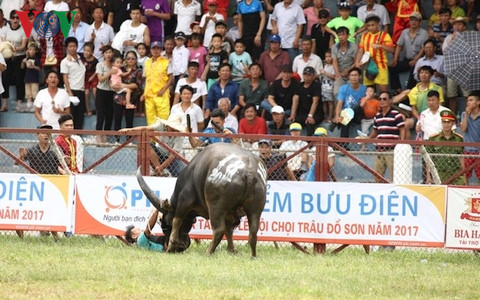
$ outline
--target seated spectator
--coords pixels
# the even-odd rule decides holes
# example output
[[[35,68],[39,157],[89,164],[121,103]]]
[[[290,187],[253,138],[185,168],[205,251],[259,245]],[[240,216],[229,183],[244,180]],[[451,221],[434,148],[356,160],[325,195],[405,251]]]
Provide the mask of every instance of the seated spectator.
[[[245,44],[242,38],[234,41],[234,52],[230,53],[229,58],[229,63],[232,67],[232,73],[233,81],[239,83],[244,80],[249,70],[250,65],[252,64],[252,60],[249,53],[245,51]]]
[[[224,127],[234,129],[234,132],[238,132],[238,122],[237,117],[233,115],[230,113],[231,107],[231,103],[229,99],[225,97],[218,100],[218,109],[222,110],[226,116],[225,119]],[[211,122],[208,127],[212,127]]]
[[[365,22],[366,17],[371,14],[374,14],[380,17],[380,27],[382,31],[389,32],[391,21],[390,23],[390,18],[387,10],[383,4],[379,4],[374,0],[365,0],[365,5],[359,7],[357,11],[357,17],[363,22]]]
[[[370,129],[373,124],[374,118],[379,110],[379,101],[375,97],[375,90],[373,86],[366,87],[366,96],[361,99],[359,103],[363,110],[363,117],[361,120],[361,131],[368,135],[370,131]]]
[[[281,78],[276,80],[271,84],[269,94],[267,100],[263,101],[261,105],[263,109],[267,110],[267,112],[271,112],[271,109],[275,106],[280,106],[284,109],[286,117],[289,118],[291,114],[292,104],[293,98],[299,87],[299,82],[295,79],[292,78],[293,73],[292,68],[288,65],[284,65],[280,74]]]
[[[441,11],[443,7],[443,0],[433,0],[432,3],[433,12],[430,17],[428,23],[428,29],[431,30],[431,28],[435,25],[440,23],[441,21]]]
[[[250,65],[249,70],[250,77],[242,81],[239,86],[239,102],[240,106],[244,109],[247,104],[251,104],[255,105],[256,109],[259,110],[261,103],[267,98],[268,94],[269,87],[265,80],[261,79],[262,71],[260,66],[257,62]]]
[[[272,154],[272,141],[267,139],[259,139],[258,144],[260,157],[264,162],[267,168],[267,180],[271,180],[286,181],[288,180],[295,181],[297,180],[295,176],[285,161],[280,167],[276,168],[279,163],[286,158],[285,154]],[[275,167],[275,170],[271,170]]]
[[[428,40],[424,42],[423,51],[425,55],[418,60],[415,66],[413,74],[415,80],[419,82],[418,73],[420,67],[426,65],[431,66],[434,71],[434,73],[431,79],[432,82],[440,86],[445,90],[446,88],[446,77],[444,69],[444,56],[436,54],[436,48],[435,43],[432,39],[428,39]]]
[[[303,176],[305,181],[315,181],[315,174],[316,164],[315,155],[310,155],[309,160],[308,164],[309,164],[308,172]],[[335,164],[335,154],[333,148],[330,146],[328,146],[328,155],[327,162],[329,171],[331,171],[333,168]],[[323,136],[327,136],[327,131],[326,129],[322,127],[317,127],[314,133],[314,136],[322,137]],[[332,177],[331,173],[330,176]],[[315,149],[310,149],[313,150]]]
[[[232,133],[236,133],[234,129],[225,127],[225,115],[223,111],[219,109],[216,109],[211,112],[210,117],[211,122],[216,122],[220,128],[215,127],[217,126],[208,127],[203,130],[203,133],[213,134],[214,133],[222,133],[222,137],[208,136],[210,137],[197,137],[189,136],[189,141],[192,147],[195,148],[201,146],[206,146],[210,144],[221,142],[229,143],[233,141],[228,136],[232,134]],[[219,130],[223,127],[223,131]]]
[[[298,181],[302,174],[306,172],[308,168],[306,168],[308,156],[306,151],[296,155],[288,161],[288,166],[295,176]],[[281,145],[279,149],[281,153],[283,153],[288,157],[292,155],[297,151],[306,146],[308,142],[300,140],[285,140]],[[302,132],[302,125],[298,123],[292,123],[289,127],[289,132],[292,137],[297,137],[301,136]]]
[[[311,67],[315,70],[317,78],[320,73],[323,69],[323,64],[321,58],[317,55],[312,52],[312,40],[309,38],[303,38],[301,45],[302,54],[296,56],[293,61],[292,68],[294,72],[298,73],[300,77],[300,81],[303,81],[303,71],[307,66]]]
[[[174,105],[180,101],[180,88],[187,85],[192,87],[194,92],[192,98],[192,102],[194,103],[204,110],[206,101],[207,90],[206,83],[197,77],[199,70],[199,64],[194,61],[190,61],[187,68],[188,76],[184,78],[179,79],[175,88],[175,94],[173,102]]]
[[[447,36],[453,33],[453,27],[450,22],[451,18],[451,11],[447,7],[441,9],[439,13],[440,17],[440,23],[433,25],[429,32],[429,36],[434,39],[436,46],[437,54],[442,54],[442,46],[444,41]]]
[[[204,127],[204,118],[202,109],[196,103],[192,103],[192,99],[194,92],[194,88],[188,85],[185,85],[180,88],[180,102],[172,106],[170,116],[180,116],[182,121],[182,125],[186,128],[188,127],[187,114],[189,117],[191,126],[190,131],[195,133],[201,131]]]
[[[227,63],[223,63],[218,68],[219,80],[217,81],[209,88],[205,108],[205,117],[208,118],[210,112],[217,108],[218,102],[220,98],[226,97],[230,99],[232,107],[231,113],[235,116],[240,108],[238,101],[238,84],[234,83],[231,79],[231,66]]]
[[[290,65],[290,58],[288,54],[280,48],[281,39],[279,35],[270,35],[268,40],[269,44],[269,49],[262,53],[258,62],[264,72],[264,78],[270,86],[274,80],[281,79],[281,74],[282,68],[286,65]]]
[[[284,110],[282,107],[277,105],[272,108],[271,112],[272,116],[272,120],[271,121],[267,121],[267,132],[268,134],[277,135],[288,135],[289,133],[289,129],[290,123],[288,119],[287,119],[285,115]]]
[[[240,120],[239,125],[239,133],[248,134],[267,134],[267,130],[266,121],[261,117],[257,116],[257,112],[255,104],[247,104],[244,108],[245,117]],[[256,140],[252,138],[248,138],[244,140],[251,144]]]
[[[295,94],[292,101],[292,108],[290,120],[301,124],[305,124],[307,136],[312,136],[316,126],[322,122],[324,118],[323,106],[321,96],[321,87],[319,82],[315,81],[316,73],[313,67],[307,66],[303,71],[304,81],[300,83],[300,85]]]

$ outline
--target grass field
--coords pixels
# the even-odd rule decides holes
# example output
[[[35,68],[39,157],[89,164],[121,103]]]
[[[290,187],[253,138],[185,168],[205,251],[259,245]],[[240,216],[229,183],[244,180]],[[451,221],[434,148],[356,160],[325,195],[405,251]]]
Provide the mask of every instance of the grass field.
[[[251,260],[248,245],[237,244],[238,254],[232,255],[226,252],[225,245],[221,244],[213,256],[205,256],[208,243],[193,244],[185,254],[154,253],[126,246],[116,239],[103,240],[89,237],[62,238],[56,244],[51,237],[26,237],[22,240],[12,235],[0,235],[0,299],[73,299],[223,299],[479,299],[478,271],[480,264],[480,258],[469,251],[455,253],[429,250],[397,250],[392,252],[380,251],[366,255],[360,247],[349,248],[336,255],[306,255],[288,245],[277,249],[269,244],[259,244],[258,259]]]

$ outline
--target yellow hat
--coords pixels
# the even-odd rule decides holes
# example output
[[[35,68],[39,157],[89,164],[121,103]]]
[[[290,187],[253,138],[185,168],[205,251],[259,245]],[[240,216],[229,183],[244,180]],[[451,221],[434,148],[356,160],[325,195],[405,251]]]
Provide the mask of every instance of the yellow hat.
[[[316,128],[313,135],[316,136],[327,136],[328,134],[327,135],[327,131],[326,129],[322,127],[317,127],[319,128]]]
[[[289,129],[290,131],[294,131],[296,130],[301,131],[303,129],[301,124],[296,122],[291,124],[290,125]]]

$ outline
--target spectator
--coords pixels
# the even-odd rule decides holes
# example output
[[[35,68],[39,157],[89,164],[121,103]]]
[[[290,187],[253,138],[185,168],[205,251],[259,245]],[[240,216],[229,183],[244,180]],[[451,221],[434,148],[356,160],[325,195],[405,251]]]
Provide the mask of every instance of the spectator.
[[[0,40],[10,42],[13,46],[13,56],[5,58],[6,64],[6,68],[2,77],[2,84],[5,88],[3,95],[4,102],[8,102],[9,96],[9,85],[15,85],[17,100],[17,105],[16,109],[18,113],[24,111],[25,86],[24,82],[25,70],[20,67],[26,53],[27,39],[21,24],[18,15],[14,9],[10,13],[10,22],[8,26],[4,26],[0,31]]]
[[[35,106],[33,105],[33,101],[36,97],[39,89],[40,71],[42,70],[40,63],[40,60],[36,54],[37,52],[37,46],[34,42],[30,42],[28,46],[26,56],[22,61],[21,66],[22,69],[25,69],[25,95],[27,102],[26,109],[30,112],[35,112]],[[4,69],[6,66],[4,63],[3,65]]]
[[[177,15],[177,26],[175,32],[181,31],[188,35],[192,34],[190,24],[200,18],[202,14],[201,7],[200,3],[195,0],[179,0],[175,2],[174,7],[173,14]]]
[[[302,10],[305,16],[306,22],[306,27],[305,34],[308,36],[313,36],[312,32],[312,28],[319,23],[320,15],[319,16],[320,11],[324,10],[329,15],[329,11],[324,8],[324,5],[323,0],[314,0],[312,6],[308,6]]]
[[[393,1],[389,3],[392,8],[396,10],[395,17],[394,16],[393,34],[392,39],[395,45],[403,30],[404,29],[409,27],[409,18],[412,13],[416,12],[420,12],[419,6],[421,2],[417,0],[404,0],[402,1]]]
[[[348,38],[350,42],[355,42],[356,35],[358,30],[364,26],[364,22],[362,21],[355,17],[351,16],[351,7],[349,1],[345,1],[338,4],[338,10],[339,16],[333,19],[327,23],[327,31],[333,35],[336,36],[335,30],[341,27],[348,27],[350,35]],[[336,38],[335,42],[337,43],[340,41]]]
[[[25,1],[23,0],[5,0],[1,3],[0,7],[4,14],[6,15],[10,15],[11,13],[11,11],[20,10]]]
[[[281,79],[281,75],[282,67],[286,65],[290,65],[290,58],[288,54],[280,48],[281,39],[279,35],[270,35],[268,40],[269,44],[269,50],[264,51],[261,55],[259,61],[258,61],[261,67],[264,72],[264,78],[270,86],[275,80]]]
[[[455,115],[457,112],[457,97],[460,91],[461,91],[463,95],[468,95],[470,92],[464,89],[456,82],[452,78],[447,78],[447,90],[448,106]],[[454,32],[446,37],[442,46],[443,54],[446,50],[458,34],[466,31],[467,27],[468,18],[462,17],[458,17],[453,20],[453,26]]]
[[[240,83],[238,95],[239,102],[238,100],[239,105],[243,108],[248,104],[253,104],[257,110],[260,108],[260,104],[267,98],[269,89],[267,84],[265,80],[261,79],[262,71],[260,65],[257,63],[252,63],[249,68],[249,73],[250,77],[244,80]]]
[[[203,41],[203,45],[208,48],[210,45],[211,39],[215,31],[215,26],[218,21],[225,20],[222,14],[217,13],[217,9],[218,5],[217,0],[207,0],[208,12],[202,15],[200,22],[200,26],[204,35]]]
[[[464,169],[465,165],[463,157],[458,157],[458,155],[463,154],[464,151],[462,146],[430,145],[432,146],[427,146],[427,152],[434,154],[447,154],[446,156],[438,155],[432,156],[432,159],[441,181],[443,184],[448,179],[458,172]],[[440,132],[429,137],[429,141],[450,142],[463,143],[463,137],[452,129],[456,122],[456,116],[449,110],[445,110],[440,113],[442,128]],[[467,185],[467,181],[464,173],[448,183],[454,185]],[[432,182],[431,176],[427,176],[427,184],[431,184]]]
[[[431,30],[433,26],[439,24],[441,21],[441,13],[440,13],[443,7],[443,0],[433,0],[432,3],[433,12],[430,17],[428,23],[428,29]]]
[[[137,55],[135,51],[127,51],[125,58],[125,66],[123,70],[128,74],[124,77],[122,77],[122,82],[111,86],[114,91],[120,91],[124,89],[127,89],[131,91],[130,96],[130,102],[133,104],[138,105],[142,91],[141,87],[142,83],[142,70],[137,65]],[[122,119],[125,115],[125,124],[126,128],[133,128],[134,109],[128,109],[127,105],[126,92],[121,93],[115,93],[114,98],[113,110],[114,120],[114,130],[118,131],[121,127]]]
[[[233,133],[236,133],[234,129],[228,127],[224,127],[225,123],[225,115],[223,111],[219,109],[216,109],[211,112],[210,116],[210,120],[216,122],[220,128],[224,128],[222,132],[220,129],[215,126],[204,128],[203,133],[213,134],[214,133],[222,133],[221,137],[212,136],[206,137],[197,137],[189,136],[189,141],[192,147],[195,148],[201,146],[206,146],[210,144],[221,142],[229,143],[233,141],[229,137],[227,137]]]
[[[429,39],[424,42],[423,47],[423,51],[425,55],[418,60],[415,66],[413,74],[415,80],[419,82],[418,74],[419,68],[424,65],[431,66],[434,71],[434,73],[431,79],[432,82],[440,86],[445,90],[446,86],[446,77],[444,69],[444,55],[436,55],[436,50],[435,41]]]
[[[388,91],[388,83],[389,75],[387,61],[388,63],[387,52],[394,53],[394,45],[391,40],[390,36],[387,32],[379,31],[379,26],[380,18],[375,15],[369,15],[366,19],[367,32],[362,36],[356,59],[356,67],[362,67],[360,62],[363,55],[366,51],[370,53],[370,58],[374,61],[378,68],[378,75],[373,79],[368,79],[365,73],[363,80],[364,85],[370,85],[377,84],[377,91]]]
[[[72,11],[73,11],[78,8],[81,12],[80,21],[85,23],[86,24],[90,22],[91,22],[91,20],[90,11],[92,6],[96,5],[96,4],[90,1],[75,0],[71,0],[67,2],[69,9],[67,10]],[[83,43],[80,43],[79,37],[77,37],[77,40],[79,40],[79,47],[80,45],[81,44],[83,46]],[[34,0],[34,2],[42,2],[40,1]],[[30,10],[28,9],[23,9],[22,7],[22,10]],[[41,9],[36,9],[39,10]],[[83,47],[82,49],[83,52]]]
[[[276,135],[289,135],[290,129],[290,122],[285,116],[284,109],[280,106],[276,106],[272,107],[271,111],[272,119],[271,121],[267,121],[267,134]],[[282,139],[278,141],[273,141],[275,147],[282,143]]]
[[[108,15],[107,23],[113,28],[114,32],[119,32],[123,21],[129,19],[129,13],[131,8],[140,6],[139,0],[124,0],[122,1],[110,1],[110,5]]]
[[[66,114],[70,114],[70,103],[68,93],[64,90],[58,88],[59,79],[58,74],[54,71],[49,71],[46,75],[45,81],[47,86],[47,88],[40,90],[37,95],[34,102],[35,109],[35,116],[42,125],[51,125],[55,130],[59,128],[58,120],[61,115]]]
[[[334,94],[334,99],[337,99],[338,93],[340,87],[348,82],[348,74],[350,70],[354,67],[357,53],[359,47],[354,43],[350,42],[348,39],[349,33],[349,29],[346,27],[339,27],[337,30],[337,34],[339,42],[332,46],[332,62],[335,72],[335,79],[333,92]]]
[[[229,63],[232,67],[232,74],[234,82],[239,83],[244,80],[247,74],[252,63],[251,57],[249,53],[245,51],[245,42],[241,39],[239,39],[234,42],[234,52],[230,53],[229,58]]]
[[[55,140],[56,143],[65,156],[65,161],[69,169],[73,174],[77,174],[80,172],[78,167],[77,160],[77,143],[76,139],[72,138],[72,134],[61,132]],[[74,129],[74,125],[73,116],[67,113],[60,116],[57,121],[59,125],[61,130],[68,130],[70,131]]]
[[[182,32],[176,32],[175,35],[175,47],[172,53],[172,60],[171,62],[174,79],[174,88],[179,79],[184,78],[187,72],[188,65],[190,53],[189,50],[185,47],[186,35]]]
[[[306,21],[301,7],[292,0],[285,0],[276,4],[271,17],[271,23],[272,27],[271,34],[278,35],[281,37],[281,48],[289,53],[290,61],[292,61],[298,54],[299,43],[303,28]]]
[[[232,51],[233,47],[233,41],[229,40],[226,36],[227,28],[227,24],[222,19],[215,24],[215,33],[220,35],[222,37],[222,41],[221,46],[223,50],[227,52],[228,56]]]
[[[454,19],[460,17],[467,17],[463,8],[459,6],[459,0],[446,0],[445,2],[446,5],[452,13],[452,18]]]
[[[239,125],[239,133],[246,134],[267,134],[267,127],[265,119],[261,117],[257,116],[257,112],[256,108],[254,104],[246,104],[244,107],[244,111],[245,117],[240,120]],[[243,140],[251,144],[255,142],[255,138],[247,138]]]
[[[208,91],[206,103],[205,108],[205,118],[208,118],[213,110],[217,108],[217,103],[220,98],[226,97],[230,100],[232,107],[231,113],[235,116],[238,112],[240,108],[238,101],[238,84],[234,83],[231,79],[231,66],[227,63],[222,63],[218,69],[219,79],[218,81],[214,83]]]
[[[265,12],[261,1],[257,0],[246,0],[238,3],[237,7],[238,19],[238,28],[239,36],[241,36],[245,43],[246,50],[252,57],[255,61],[259,59],[262,52],[265,39],[263,33],[267,20]]]
[[[321,87],[319,82],[315,80],[316,72],[312,67],[308,66],[304,68],[303,73],[304,81],[300,83],[300,85],[293,98],[290,120],[301,124],[305,124],[307,136],[311,136],[315,129],[316,125],[321,123],[324,118],[324,114],[321,93]]]
[[[193,91],[193,95],[191,101],[197,105],[203,110],[205,109],[207,90],[206,83],[197,77],[199,70],[199,64],[193,60],[188,63],[188,77],[179,79],[178,83],[176,85],[175,90],[175,94],[173,104],[179,103],[180,99],[180,90],[182,87],[187,85],[192,87]]]
[[[228,62],[228,53],[222,49],[222,36],[219,34],[214,34],[212,37],[212,46],[207,56],[207,62],[202,78],[203,81],[207,81],[207,87],[209,90],[219,77],[220,66]]]
[[[112,70],[113,48],[110,46],[103,46],[102,50],[103,56],[103,61],[97,64],[96,69],[96,73],[98,78],[97,93],[95,102],[97,117],[96,130],[111,130],[113,118],[113,102],[114,92],[109,84],[109,80],[114,71]],[[97,143],[102,143],[106,142],[106,136],[97,136]]]
[[[312,48],[312,52],[319,56],[323,61],[325,58],[325,54],[327,50],[331,49],[334,43],[334,38],[332,34],[326,30],[326,25],[330,16],[327,10],[324,9],[319,11],[317,19],[318,19],[318,23],[314,24],[311,28]],[[320,0],[316,0],[313,2],[317,2]],[[308,8],[303,11],[308,9]]]
[[[300,81],[303,81],[303,73],[304,69],[308,66],[312,67],[315,71],[317,77],[323,69],[323,65],[322,61],[318,55],[312,53],[312,40],[306,36],[302,41],[301,46],[302,50],[302,54],[299,55],[294,58],[292,68],[294,72],[298,73],[300,77]]]
[[[46,2],[44,7],[44,11],[48,12],[53,11],[69,11],[69,7],[67,3],[66,3],[61,0],[52,0],[47,2]]]
[[[240,16],[239,15],[236,11],[234,14],[233,12],[232,18],[233,26],[232,26],[227,30],[226,37],[233,41],[234,41],[240,38],[239,30],[238,25]]]
[[[360,122],[363,113],[359,105],[361,98],[365,96],[366,92],[366,87],[360,83],[361,74],[361,70],[355,67],[349,70],[348,76],[349,78],[349,83],[343,85],[339,88],[339,92],[337,100],[337,104],[335,112],[335,117],[333,123],[337,124],[341,123],[342,119],[340,115],[343,109],[350,108],[354,110],[355,116],[353,120],[346,126],[342,126],[341,129],[340,137],[349,137],[350,133],[350,129],[352,122]]]
[[[368,86],[366,89],[366,96],[361,99],[359,104],[363,111],[363,117],[361,120],[361,131],[368,135],[370,131],[370,129],[373,124],[375,115],[377,114],[380,108],[378,99],[375,98],[375,88],[372,86]]]
[[[238,122],[237,118],[230,113],[231,107],[231,103],[229,99],[230,98],[225,97],[224,98],[220,98],[218,101],[218,109],[220,109],[225,115],[224,125],[226,128],[230,128],[234,130],[231,132],[238,132]],[[212,127],[211,123],[210,125],[209,123],[209,127]]]
[[[447,36],[453,33],[453,27],[450,22],[451,18],[451,10],[445,7],[439,11],[440,19],[440,23],[434,24],[429,32],[430,37],[435,39],[436,46],[438,51],[437,54],[442,54],[442,46]]]
[[[135,47],[140,43],[145,43],[148,47],[150,44],[150,28],[141,22],[141,10],[139,6],[132,6],[130,9],[130,19],[125,20],[121,25],[112,42],[112,47],[118,50],[123,54],[129,51],[135,51]]]
[[[180,88],[180,102],[172,106],[171,111],[171,116],[180,116],[182,125],[186,128],[188,128],[187,116],[188,114],[190,118],[191,128],[191,132],[196,133],[203,130],[204,124],[204,118],[202,108],[196,104],[192,102],[192,98],[194,94],[194,88],[188,85],[185,85]]]
[[[334,89],[335,71],[332,62],[331,50],[327,50],[325,54],[325,61],[323,70],[321,70],[319,78],[321,82],[321,90],[323,106],[323,110],[326,116],[325,122],[330,122],[334,117],[334,102],[335,100],[333,91]]]
[[[267,180],[271,180],[286,181],[288,180],[295,181],[297,180],[291,169],[288,166],[287,162],[280,163],[287,158],[285,154],[272,154],[272,141],[267,139],[260,139],[258,143],[260,157],[264,162],[267,168]],[[281,165],[278,167],[279,163]],[[272,169],[275,168],[275,170]]]
[[[170,64],[171,63],[173,55],[173,50],[175,46],[174,37],[172,36],[166,36],[165,39],[163,46],[163,52],[162,50],[160,56],[169,60]]]
[[[149,218],[148,223],[146,227],[143,231],[139,228],[137,228],[131,225],[126,228],[125,236],[125,240],[130,243],[137,243],[138,247],[143,249],[161,252],[164,252],[167,246],[167,242],[168,236],[163,236],[157,237],[153,235],[151,231],[159,219],[158,216],[159,212],[155,209]]]
[[[293,100],[294,95],[296,94],[299,87],[299,84],[297,80],[292,78],[293,71],[290,65],[284,65],[281,70],[280,79],[275,80],[271,85],[269,93],[267,100],[262,102],[262,108],[266,109],[270,113],[273,106],[280,106],[284,109],[286,117],[290,118]]]
[[[391,107],[392,101],[388,92],[381,92],[379,98],[380,110],[377,114],[374,119],[373,129],[368,138],[372,139],[375,138],[380,140],[385,139],[405,140],[405,132],[404,123],[402,115]],[[388,167],[390,175],[390,180],[393,181],[393,150],[396,144],[385,142],[380,142],[376,144],[376,150],[377,154],[375,158],[374,168],[376,172],[383,176],[385,175],[386,168]],[[375,181],[380,183],[380,179],[375,176]]]
[[[164,26],[164,20],[171,20],[171,13],[169,3],[167,0],[141,0],[141,7],[143,14],[142,22],[145,23],[150,30],[150,41],[163,41],[165,33]]]
[[[144,94],[145,107],[147,122],[150,126],[155,120],[155,116],[163,119],[167,119],[170,113],[170,92],[169,88],[173,81],[171,66],[168,59],[160,56],[162,43],[157,41],[151,43],[151,51],[152,57],[145,62],[144,76],[146,79]]]
[[[389,32],[391,21],[390,23],[390,18],[387,10],[384,5],[375,3],[375,0],[365,0],[365,5],[359,7],[357,11],[357,17],[363,22],[365,22],[367,16],[371,14],[377,15],[380,19],[380,26],[381,30],[385,32]]]
[[[190,54],[189,57],[189,61],[192,62],[197,62],[198,64],[198,72],[197,76],[200,80],[202,76],[205,69],[206,62],[207,50],[201,43],[202,38],[201,34],[196,33],[192,33],[190,41],[191,41],[191,44],[188,48]]]
[[[393,61],[389,63],[390,88],[398,93],[402,91],[399,74],[402,72],[409,71],[409,77],[406,89],[410,89],[414,87],[416,83],[413,77],[413,73],[416,62],[423,56],[423,44],[428,38],[428,34],[426,30],[420,27],[420,23],[422,19],[421,13],[415,12],[410,15],[410,27],[403,30],[397,42],[397,45],[395,49]]]
[[[78,48],[77,50],[79,54],[84,52],[83,51],[85,42],[85,37],[86,31],[89,26],[88,24],[82,21],[82,17],[84,12],[80,7],[76,7],[71,10],[76,13],[75,14],[73,18],[68,37],[75,37],[77,40],[78,44]],[[82,2],[80,3],[84,3],[86,2]]]
[[[93,16],[94,22],[86,29],[85,36],[85,41],[93,42],[95,46],[94,51],[94,55],[101,63],[103,60],[103,56],[101,51],[102,47],[107,45],[111,45],[114,38],[114,31],[112,27],[104,22],[104,11],[102,7],[96,7],[93,11]],[[125,3],[122,0],[121,3]]]
[[[86,69],[84,64],[82,63],[81,58],[77,53],[78,46],[78,42],[75,37],[68,37],[65,42],[67,53],[66,57],[61,61],[60,69],[65,87],[65,89],[70,97],[77,97],[80,102],[71,108],[71,112],[74,119],[74,129],[83,129],[83,125],[85,112],[85,73]]]
[[[93,56],[94,50],[94,44],[90,42],[86,42],[84,46],[83,54],[82,59],[84,65],[86,69],[85,74],[85,98],[86,112],[86,116],[90,116],[95,113],[96,115],[96,109],[91,110],[90,99],[90,93],[91,93],[95,106],[97,88],[98,82],[98,78],[96,72],[96,65],[98,64],[98,60]]]
[[[462,119],[460,125],[462,132],[464,132],[464,142],[472,143],[473,142],[477,143],[480,142],[480,96],[477,91],[477,93],[472,93],[467,97],[465,112],[462,113]],[[480,147],[470,146],[466,146],[464,150],[465,158],[465,167],[467,168],[473,164],[477,163],[477,166],[470,170],[466,174],[467,180],[467,184],[474,171],[478,179],[480,177],[480,164],[478,164],[479,160],[480,152]]]
[[[295,176],[297,180],[300,180],[300,177],[307,171],[306,167],[308,158],[308,155],[306,151],[301,152],[303,153],[298,154],[291,158],[288,162],[288,166]],[[297,151],[307,146],[307,142],[300,140],[285,140],[281,145],[279,149],[281,153],[283,153],[288,157],[292,155]],[[293,137],[300,137],[302,133],[302,125],[299,123],[292,123],[289,127],[289,135]]]
[[[315,157],[316,156],[312,155],[309,158],[310,162],[309,163],[310,167],[309,167],[307,172],[304,177],[305,182],[306,181],[315,181],[316,163]],[[330,146],[328,146],[328,153],[327,162],[326,162],[328,167],[329,173],[332,176],[333,173],[330,173],[332,170],[335,164],[335,154],[333,148]],[[320,137],[327,136],[327,131],[326,129],[322,127],[317,127],[314,133],[314,136]],[[312,146],[312,150],[314,150],[313,148]]]

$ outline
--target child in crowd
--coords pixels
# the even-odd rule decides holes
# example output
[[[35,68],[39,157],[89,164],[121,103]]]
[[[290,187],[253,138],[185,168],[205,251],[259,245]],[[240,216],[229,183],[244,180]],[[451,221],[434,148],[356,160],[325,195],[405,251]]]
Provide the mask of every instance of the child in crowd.
[[[148,55],[148,48],[145,43],[140,43],[138,44],[137,44],[136,48],[138,55],[137,65],[143,70],[145,61],[149,58]]]
[[[361,99],[359,104],[361,108],[362,106],[364,116],[361,120],[361,131],[368,135],[371,127],[373,124],[375,115],[376,115],[380,108],[379,105],[379,101],[375,97],[375,86],[368,86],[366,89],[366,96]]]
[[[39,74],[41,67],[40,59],[37,55],[37,46],[35,42],[28,43],[28,48],[26,52],[26,58],[22,59],[21,68],[25,69],[25,96],[27,101],[26,112],[34,112],[35,108],[32,101],[36,98],[39,88]]]
[[[333,65],[333,60],[330,49],[329,51],[328,49],[325,53],[324,69],[321,72],[321,86],[322,94],[323,110],[325,114],[325,121],[330,122],[334,117],[334,100],[333,89],[335,78],[335,71]]]
[[[175,87],[179,79],[184,78],[187,71],[187,67],[189,60],[190,52],[185,46],[186,37],[184,33],[180,31],[180,32],[175,33],[175,37],[174,41],[175,43],[175,47],[172,52],[172,56],[171,65],[174,77],[174,87]]]
[[[215,32],[216,23],[219,21],[224,21],[224,18],[222,14],[217,13],[217,7],[218,5],[217,0],[207,0],[208,12],[202,16],[200,21],[200,25],[204,33],[204,39],[203,44],[205,47],[209,47],[212,36]]]
[[[85,95],[86,115],[89,116],[96,113],[96,110],[91,111],[90,100],[90,95],[94,96],[93,97],[93,103],[95,103],[96,94],[98,82],[98,78],[96,72],[96,66],[98,61],[93,55],[95,45],[91,42],[86,42],[84,45],[84,49],[82,57],[83,64],[84,64],[86,69],[85,78]]]
[[[122,57],[113,57],[112,62],[112,73],[110,79],[110,84],[112,87],[118,84],[122,84],[122,77],[123,77],[127,76],[130,72],[129,71],[125,71],[125,73],[122,69],[123,64],[123,60]],[[135,109],[136,105],[135,104],[131,102],[131,94],[132,90],[128,88],[124,88],[116,92],[117,94],[126,93],[126,104],[125,108],[128,109]]]
[[[240,17],[238,13],[235,12],[232,16],[233,26],[229,28],[226,34],[226,37],[231,40],[234,41],[235,41],[240,38],[239,35],[238,22]]]
[[[443,1],[441,0],[433,0],[432,3],[433,9],[433,13],[430,17],[428,24],[428,28],[430,29],[433,25],[440,23],[440,15],[439,13],[441,9],[443,6]]]
[[[202,36],[203,38],[203,34],[202,29],[200,26],[200,22],[196,21],[190,24],[190,28],[192,31],[191,35],[189,36],[188,37],[187,42],[186,44],[188,48],[192,46],[192,38],[193,34],[198,34]]]
[[[207,82],[207,88],[209,89],[215,82],[219,75],[218,73],[220,65],[228,62],[228,54],[222,47],[222,35],[217,33],[212,36],[211,48],[207,56],[207,63],[205,67],[204,73],[202,76],[202,80]]]
[[[232,67],[232,73],[233,81],[239,83],[243,80],[245,76],[248,72],[249,67],[252,63],[251,57],[249,53],[245,51],[246,48],[243,39],[237,39],[234,44],[234,49],[235,51],[230,54],[229,59],[229,63]]]
[[[202,35],[198,33],[192,33],[191,38],[191,45],[188,49],[190,54],[189,57],[189,61],[194,61],[198,63],[199,64],[198,77],[199,78],[201,78],[204,71],[206,62],[207,50],[204,46],[201,45],[202,37]]]
[[[233,44],[233,42],[229,39],[226,37],[227,27],[227,23],[226,25],[225,21],[221,20],[216,23],[215,28],[216,33],[221,35],[222,39],[221,46],[222,44],[222,49],[226,51],[228,55],[232,52]]]

